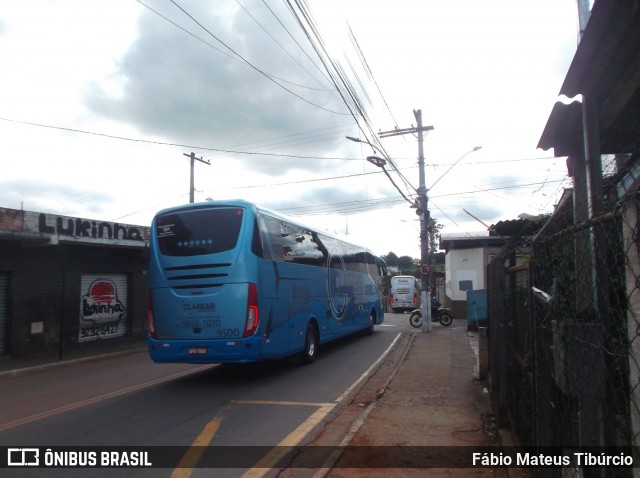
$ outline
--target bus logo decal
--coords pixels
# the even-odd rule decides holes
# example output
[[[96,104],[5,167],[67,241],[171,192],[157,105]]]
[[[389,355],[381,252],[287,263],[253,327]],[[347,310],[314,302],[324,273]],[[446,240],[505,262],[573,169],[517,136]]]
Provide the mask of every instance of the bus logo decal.
[[[346,311],[347,297],[339,292],[347,284],[343,284],[346,278],[345,272],[346,268],[342,255],[329,255],[327,262],[327,289],[331,313],[339,320],[343,318]],[[334,301],[334,296],[342,298],[342,304],[336,304],[337,301]]]
[[[186,315],[191,315],[195,313],[204,312],[216,312],[216,305],[214,302],[206,303],[190,303],[185,301],[182,306],[183,310],[188,314]]]

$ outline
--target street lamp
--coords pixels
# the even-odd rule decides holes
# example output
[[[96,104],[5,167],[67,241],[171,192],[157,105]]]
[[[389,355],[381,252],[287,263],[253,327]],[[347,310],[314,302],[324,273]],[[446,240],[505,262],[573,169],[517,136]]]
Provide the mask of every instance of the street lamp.
[[[367,159],[367,161],[374,165],[383,169],[386,164],[386,160],[382,158],[374,156],[369,156],[365,159]]]
[[[375,152],[380,151],[381,149],[368,141],[353,137],[349,136],[346,136],[346,140],[347,139],[353,142],[365,144],[369,145],[374,151]]]
[[[476,146],[471,150],[466,152],[447,169],[431,186],[431,190],[453,167],[454,167],[466,156],[471,153],[475,152],[482,148],[482,146]]]
[[[381,168],[396,189],[407,202],[413,205],[414,201],[410,200],[397,185],[390,175],[385,166],[388,162],[397,170],[393,164],[390,158],[384,159],[377,156],[369,156],[365,159],[369,162],[377,167]],[[354,142],[366,144],[372,147],[374,151],[378,150],[382,151],[382,148],[378,147],[367,141],[356,138],[350,136],[346,136],[346,140],[347,139]]]
[[[347,139],[351,141],[360,143],[367,144],[371,146],[375,149],[376,149],[375,146],[370,143],[370,142],[363,140],[362,139],[349,136],[346,136],[346,140]]]
[[[412,222],[402,219],[400,219],[399,222],[407,223],[408,224],[412,226],[418,233],[420,232],[418,228]]]
[[[413,203],[402,191],[395,182],[384,166],[388,163],[385,159],[375,156],[367,156],[367,161],[376,166],[382,169],[382,170],[387,177],[396,189],[401,195],[405,200],[411,204]]]

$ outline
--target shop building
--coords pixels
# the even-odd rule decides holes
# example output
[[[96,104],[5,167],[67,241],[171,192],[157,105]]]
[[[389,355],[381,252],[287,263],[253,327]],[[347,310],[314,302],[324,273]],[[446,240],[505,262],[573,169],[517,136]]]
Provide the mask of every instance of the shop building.
[[[0,208],[0,357],[34,357],[48,355],[65,355],[81,347],[95,347],[99,342],[115,340],[142,339],[146,336],[147,279],[146,274],[148,258],[149,231],[147,227],[28,211]]]

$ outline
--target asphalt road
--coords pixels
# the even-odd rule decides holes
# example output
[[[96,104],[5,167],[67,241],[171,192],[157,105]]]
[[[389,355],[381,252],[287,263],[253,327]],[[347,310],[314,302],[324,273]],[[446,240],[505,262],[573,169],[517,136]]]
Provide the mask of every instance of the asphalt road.
[[[240,366],[216,365],[158,365],[151,362],[145,352],[47,369],[35,373],[3,380],[0,385],[0,446],[20,447],[79,446],[169,446],[173,447],[218,446],[252,446],[299,445],[308,442],[321,421],[329,419],[344,396],[365,379],[374,364],[383,358],[400,332],[414,332],[407,314],[385,314],[385,324],[378,326],[372,336],[355,335],[322,347],[315,363],[305,366],[290,360]],[[187,466],[179,469],[98,469],[90,470],[92,476],[212,476],[205,470]],[[58,469],[9,469],[6,476],[86,476],[88,470]],[[244,470],[216,470],[215,476],[241,476]],[[264,476],[254,470],[245,476]],[[196,465],[199,458],[191,456],[190,463]]]

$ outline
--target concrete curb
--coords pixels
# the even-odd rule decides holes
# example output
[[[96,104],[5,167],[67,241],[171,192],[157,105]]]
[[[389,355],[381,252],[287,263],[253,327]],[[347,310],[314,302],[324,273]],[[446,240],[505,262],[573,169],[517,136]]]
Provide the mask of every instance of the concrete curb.
[[[347,433],[336,449],[312,477],[315,478],[325,478],[331,471],[344,452],[344,447],[348,446],[363,425],[366,421],[368,416],[375,408],[382,397],[389,387],[393,379],[404,362],[409,352],[413,346],[416,332],[411,335],[410,340],[402,354],[399,360],[381,388],[376,392],[376,400],[369,404],[355,419],[352,423]]]
[[[22,376],[41,371],[63,366],[87,362],[95,361],[111,357],[144,352],[146,351],[146,346],[140,347],[101,354],[56,361],[4,371],[0,372],[0,380]]]

